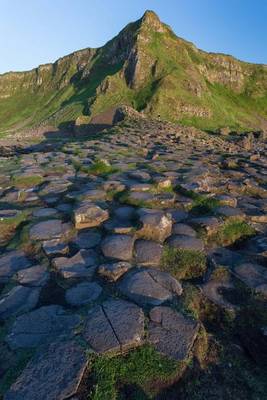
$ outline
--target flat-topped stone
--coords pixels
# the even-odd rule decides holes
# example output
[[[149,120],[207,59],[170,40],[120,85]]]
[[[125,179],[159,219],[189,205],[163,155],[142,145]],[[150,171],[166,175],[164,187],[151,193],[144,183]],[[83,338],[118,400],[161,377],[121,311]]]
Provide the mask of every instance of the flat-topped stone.
[[[16,273],[15,279],[20,285],[32,287],[41,287],[45,285],[48,282],[49,278],[49,272],[48,272],[46,267],[42,265],[37,265],[20,271]]]
[[[32,288],[20,285],[13,288],[0,299],[0,319],[5,319],[15,315],[23,313],[31,310],[36,307],[39,299],[40,288]]]
[[[28,268],[32,265],[32,262],[27,257],[24,252],[19,250],[14,250],[16,251],[12,251],[5,253],[4,254],[4,255],[0,257],[0,282],[2,283],[6,283],[17,271]]]
[[[41,218],[46,217],[50,217],[55,215],[59,212],[56,209],[52,208],[42,208],[38,209],[33,212],[33,216],[36,217]]]
[[[130,171],[128,174],[128,176],[132,179],[142,182],[147,182],[151,180],[151,177],[147,172],[143,171],[139,171],[135,170],[136,171]]]
[[[73,306],[81,306],[92,302],[96,300],[101,294],[102,293],[102,289],[100,285],[99,285],[95,282],[83,282],[67,290],[65,296],[67,303],[68,303]]]
[[[234,274],[249,287],[252,289],[254,289],[259,292],[266,296],[267,292],[266,293],[267,277],[267,268],[264,267],[258,264],[250,263],[244,263],[234,267],[233,270]]]
[[[142,309],[135,305],[127,301],[121,300],[108,300],[101,306],[97,306],[90,311],[86,320],[83,336],[92,348],[92,349],[98,353],[104,353],[109,352],[116,353],[124,351],[142,344],[144,333],[144,315]]]
[[[168,307],[159,306],[154,308],[150,311],[150,321],[148,327],[148,341],[162,354],[179,361],[185,360],[188,356],[196,338],[199,328],[199,323],[190,318],[186,317],[182,314]]]
[[[65,278],[84,278],[91,279],[94,274],[96,266],[98,261],[96,253],[92,250],[81,250],[71,258],[61,257],[53,259],[52,264],[57,271]]]
[[[163,250],[163,245],[157,242],[149,240],[144,240],[140,239],[135,242],[135,260],[137,264],[144,266],[158,266],[160,263],[161,258]]]
[[[43,250],[48,257],[51,256],[55,256],[64,255],[68,254],[69,250],[69,246],[61,239],[51,239],[53,240],[44,241],[42,245]]]
[[[134,242],[135,240],[133,236],[121,234],[114,234],[109,236],[108,236],[102,241],[101,246],[102,251],[105,257],[110,258],[112,258],[120,260],[127,261],[131,260],[133,256],[133,252]]]
[[[138,211],[140,222],[142,225],[140,229],[138,229],[136,233],[138,237],[143,238],[149,240],[154,240],[163,243],[166,239],[166,238],[170,236],[172,231],[172,218],[171,214],[165,213],[163,211],[157,210],[141,209]]]
[[[192,250],[203,251],[204,249],[204,244],[202,240],[191,236],[181,235],[174,235],[169,238],[168,242],[169,246],[179,249],[187,249]]]
[[[60,238],[63,236],[68,234],[71,229],[71,225],[68,223],[64,223],[60,220],[56,219],[51,219],[51,220],[39,222],[31,227],[29,235],[31,240],[47,240]]]
[[[177,280],[167,273],[152,269],[142,269],[131,272],[125,276],[119,284],[119,290],[130,299],[141,305],[159,305],[168,300],[170,300],[177,295],[181,295],[182,291],[182,286]]]
[[[98,274],[102,277],[103,277],[112,282],[116,281],[129,270],[133,266],[129,263],[124,261],[113,263],[100,265],[98,269]]]
[[[89,201],[83,201],[74,211],[74,220],[76,229],[81,229],[95,227],[100,225],[109,218],[109,213],[108,211],[103,209],[99,206]]]
[[[62,335],[69,336],[80,323],[81,319],[78,315],[68,314],[64,309],[64,308],[58,305],[52,305],[48,306],[44,306],[28,313],[22,315],[17,318],[12,326],[9,333],[5,339],[11,349],[26,348],[34,347],[44,343],[50,342],[56,339],[57,337]]]
[[[88,230],[90,231],[80,231],[77,236],[73,241],[73,243],[79,247],[81,249],[89,249],[93,248],[99,244],[101,240],[101,235],[100,233],[93,230]]]
[[[177,223],[173,225],[172,230],[172,234],[175,235],[183,235],[187,236],[196,237],[197,234],[195,230],[190,226],[186,224],[181,223]]]
[[[206,296],[210,301],[219,306],[229,310],[233,310],[237,308],[236,307],[235,305],[231,303],[223,296],[222,289],[227,290],[231,289],[230,290],[234,289],[234,287],[233,283],[229,280],[224,281],[220,281],[213,279],[211,279],[200,287],[204,296]]]
[[[64,400],[74,395],[77,391],[87,365],[87,358],[84,349],[73,340],[53,343],[47,348],[41,348],[34,357],[28,364],[20,376],[7,392],[4,396],[4,400],[17,400],[21,399],[28,400],[53,400],[51,399]]]

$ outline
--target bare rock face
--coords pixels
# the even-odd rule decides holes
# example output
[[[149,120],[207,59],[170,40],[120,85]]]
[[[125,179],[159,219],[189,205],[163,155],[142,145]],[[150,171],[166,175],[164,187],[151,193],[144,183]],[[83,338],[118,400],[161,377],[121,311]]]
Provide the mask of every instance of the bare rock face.
[[[185,317],[180,313],[168,307],[159,306],[152,309],[150,313],[150,321],[148,329],[148,341],[155,346],[157,351],[178,361],[181,361],[187,358],[196,338],[199,328],[199,324],[195,321],[189,318]]]
[[[74,217],[75,225],[76,229],[81,229],[94,227],[98,226],[109,218],[109,214],[107,210],[105,210],[98,206],[90,202],[84,202],[80,204],[80,205],[74,212]]]
[[[68,341],[64,342],[53,343],[46,349],[41,349],[29,363],[15,383],[11,387],[9,391],[4,395],[4,400],[50,400],[52,399],[63,400],[72,396],[76,393],[87,364],[87,360],[84,349],[74,341]]]
[[[142,309],[137,306],[136,305],[123,300],[108,300],[101,306],[97,306],[90,311],[87,318],[83,335],[85,339],[96,353],[104,353],[108,352],[117,353],[140,345],[142,342],[144,334],[144,315]]]

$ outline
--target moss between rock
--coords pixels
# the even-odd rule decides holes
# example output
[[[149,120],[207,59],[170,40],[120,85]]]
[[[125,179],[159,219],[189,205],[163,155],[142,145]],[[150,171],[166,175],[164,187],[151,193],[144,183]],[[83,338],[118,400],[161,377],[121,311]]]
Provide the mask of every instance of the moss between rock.
[[[161,269],[169,273],[178,279],[187,279],[198,278],[202,276],[205,272],[207,267],[206,262],[206,256],[201,251],[185,249],[176,249],[165,245],[163,252],[161,263]]]

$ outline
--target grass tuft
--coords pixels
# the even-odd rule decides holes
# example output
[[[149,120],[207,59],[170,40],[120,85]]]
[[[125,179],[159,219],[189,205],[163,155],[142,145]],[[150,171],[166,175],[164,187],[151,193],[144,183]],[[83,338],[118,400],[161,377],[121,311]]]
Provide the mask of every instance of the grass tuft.
[[[219,229],[214,238],[219,244],[224,245],[229,245],[234,243],[238,240],[247,238],[248,237],[255,235],[255,229],[247,223],[246,222],[239,219],[231,219],[227,221],[226,221]]]
[[[167,246],[166,246],[163,251],[161,262],[161,269],[171,274],[178,279],[187,279],[198,278],[202,276],[205,272],[207,267],[206,262],[206,257],[201,251],[185,249],[177,249]]]
[[[89,396],[89,400],[119,400],[120,396],[119,391],[119,387],[123,388],[124,385],[133,385],[138,388],[143,394],[145,390],[148,395],[153,392],[153,386],[149,388],[149,383],[153,380],[167,381],[178,374],[183,364],[167,358],[161,355],[151,346],[146,345],[133,351],[126,355],[117,357],[103,356],[96,357],[91,361],[92,365],[92,378],[94,383],[93,388]]]

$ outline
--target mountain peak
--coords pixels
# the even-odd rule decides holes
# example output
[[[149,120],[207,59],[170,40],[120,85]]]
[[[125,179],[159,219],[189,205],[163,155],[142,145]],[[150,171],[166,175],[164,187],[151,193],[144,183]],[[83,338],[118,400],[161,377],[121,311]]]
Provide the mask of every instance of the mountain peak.
[[[163,25],[158,16],[154,11],[150,10],[146,10],[144,14],[141,19],[141,24],[144,25],[151,27],[152,29],[157,31],[161,31],[161,32],[165,30]]]

